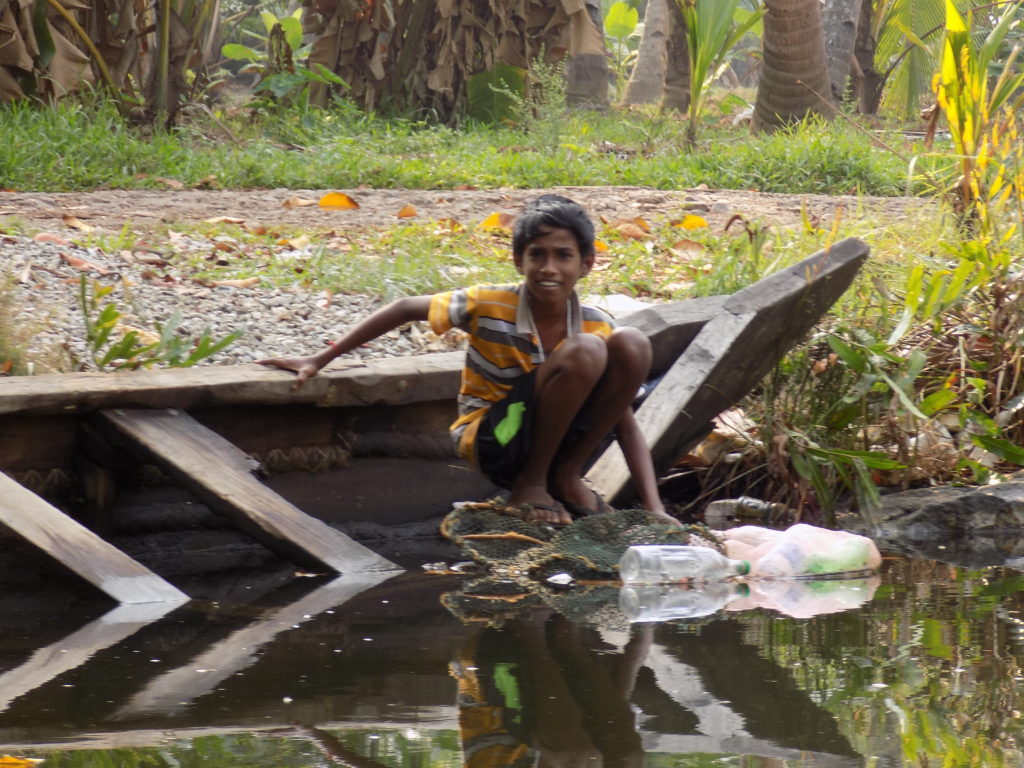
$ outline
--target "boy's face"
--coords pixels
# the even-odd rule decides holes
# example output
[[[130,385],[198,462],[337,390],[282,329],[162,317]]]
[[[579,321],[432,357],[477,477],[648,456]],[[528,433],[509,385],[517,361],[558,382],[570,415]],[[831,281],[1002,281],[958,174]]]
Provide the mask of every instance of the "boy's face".
[[[563,303],[569,299],[577,282],[588,273],[593,265],[594,255],[581,256],[577,241],[570,230],[558,228],[547,230],[527,244],[522,254],[514,255],[515,265],[524,278],[527,288],[535,302],[553,305]]]

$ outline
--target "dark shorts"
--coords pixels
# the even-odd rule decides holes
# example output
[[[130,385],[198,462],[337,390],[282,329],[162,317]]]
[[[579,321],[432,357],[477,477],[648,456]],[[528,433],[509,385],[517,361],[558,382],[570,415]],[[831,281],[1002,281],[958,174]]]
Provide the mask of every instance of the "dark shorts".
[[[537,400],[534,388],[536,373],[535,369],[516,380],[506,397],[492,405],[478,428],[475,445],[477,461],[480,470],[493,482],[500,487],[510,489],[528,459],[534,432],[534,416]],[[590,405],[589,400],[576,416],[559,448],[558,454],[562,453],[579,440],[590,422]]]

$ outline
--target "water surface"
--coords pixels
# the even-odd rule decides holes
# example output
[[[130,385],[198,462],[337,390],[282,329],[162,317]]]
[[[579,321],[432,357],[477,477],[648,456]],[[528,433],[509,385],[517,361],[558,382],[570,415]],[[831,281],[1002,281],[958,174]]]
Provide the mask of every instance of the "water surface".
[[[888,557],[879,581],[864,587],[861,598],[829,603],[827,594],[737,600],[690,620],[630,624],[619,611],[616,589],[538,595],[412,572],[392,578],[297,579],[248,603],[192,602],[178,607],[86,605],[70,610],[9,610],[0,644],[0,754],[46,759],[46,765],[265,768],[328,766],[586,765],[591,766],[1021,766],[1020,658],[1024,648],[1024,575],[1007,568],[964,569],[932,560]]]

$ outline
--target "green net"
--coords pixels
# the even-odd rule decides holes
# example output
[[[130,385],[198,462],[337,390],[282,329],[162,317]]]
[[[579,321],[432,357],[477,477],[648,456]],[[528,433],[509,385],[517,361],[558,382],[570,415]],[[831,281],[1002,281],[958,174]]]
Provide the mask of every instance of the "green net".
[[[481,621],[494,626],[539,605],[548,605],[572,620],[609,628],[628,626],[628,621],[617,608],[618,562],[628,546],[647,544],[700,544],[721,550],[720,540],[704,525],[680,526],[669,524],[643,510],[630,509],[583,517],[562,528],[526,522],[519,511],[494,502],[461,505],[448,514],[441,526],[441,533],[460,546],[465,553],[484,568],[483,575],[463,584],[460,589],[447,593],[442,600],[448,609],[464,621]],[[556,573],[571,576],[571,590],[547,582]]]

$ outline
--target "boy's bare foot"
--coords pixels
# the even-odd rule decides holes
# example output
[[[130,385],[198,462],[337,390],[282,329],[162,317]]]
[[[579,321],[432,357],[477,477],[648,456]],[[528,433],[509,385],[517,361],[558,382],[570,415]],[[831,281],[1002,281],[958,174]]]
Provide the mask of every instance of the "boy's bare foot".
[[[572,523],[572,517],[561,504],[557,501],[541,486],[528,486],[522,489],[514,489],[507,502],[508,506],[515,508],[526,508],[525,521],[531,523],[544,523],[560,525]]]
[[[556,489],[559,494],[559,498],[574,518],[576,518],[613,511],[611,507],[597,491],[591,488],[577,477],[573,477],[571,481]]]

